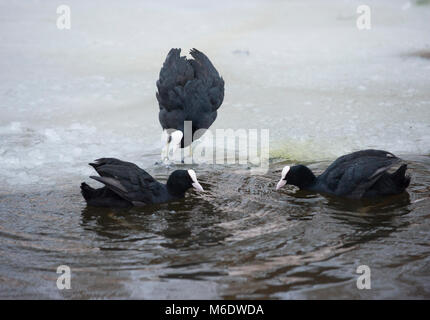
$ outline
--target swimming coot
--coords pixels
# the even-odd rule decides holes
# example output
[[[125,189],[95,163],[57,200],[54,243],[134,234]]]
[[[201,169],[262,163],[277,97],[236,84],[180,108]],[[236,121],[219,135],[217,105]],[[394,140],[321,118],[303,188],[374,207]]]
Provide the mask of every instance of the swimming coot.
[[[89,177],[102,183],[106,186],[96,190],[85,183],[81,183],[81,192],[88,205],[108,207],[119,207],[140,206],[151,204],[166,202],[184,197],[186,191],[192,187],[199,191],[203,191],[202,187],[197,180],[194,170],[177,170],[171,173],[165,185],[157,181],[144,170],[132,163],[123,161],[113,158],[101,158],[90,164],[97,172],[100,176]]]
[[[403,161],[391,153],[386,151],[369,149],[355,152],[347,155],[341,156],[330,165],[320,176],[316,177],[310,169],[303,165],[287,166],[283,168],[281,179],[278,183],[276,189],[278,190],[286,184],[295,185],[301,189],[336,195],[339,196],[358,199],[397,194],[402,193],[408,186],[410,182],[410,177],[405,175],[407,165],[403,164],[393,174],[386,171],[393,166]]]
[[[194,59],[188,59],[184,56],[180,57],[181,49],[171,49],[161,69],[157,86],[158,91],[156,95],[159,105],[159,120],[162,127],[167,133],[167,145],[166,150],[168,159],[170,151],[174,152],[180,146],[184,148],[200,137],[202,133],[201,131],[194,135],[197,130],[202,129],[208,129],[216,119],[218,109],[222,104],[224,97],[224,81],[206,55],[194,48],[189,52]],[[191,121],[192,137],[184,139],[184,121]]]

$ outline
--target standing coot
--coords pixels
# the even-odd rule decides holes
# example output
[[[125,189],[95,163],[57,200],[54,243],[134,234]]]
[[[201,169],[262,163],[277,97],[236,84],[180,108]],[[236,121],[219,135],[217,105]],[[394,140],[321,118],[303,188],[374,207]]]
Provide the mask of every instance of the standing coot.
[[[191,139],[184,139],[184,121],[192,121],[192,139],[195,140],[201,136],[202,132],[198,132],[194,137],[195,132],[200,129],[208,129],[216,119],[218,109],[222,104],[224,97],[224,81],[205,54],[195,49],[190,50],[190,54],[194,59],[188,59],[184,56],[180,57],[181,49],[171,49],[167,56],[160,73],[157,83],[158,91],[156,95],[159,105],[159,120],[163,130],[167,130],[167,141],[166,154],[168,159],[170,151],[174,152],[180,146],[184,148],[192,143]]]
[[[90,164],[97,172],[100,176],[89,177],[103,183],[106,186],[96,190],[85,183],[81,183],[81,192],[88,205],[108,207],[116,207],[143,206],[149,204],[162,203],[181,198],[183,198],[187,190],[192,187],[199,191],[203,191],[202,187],[197,180],[194,170],[177,170],[171,173],[165,185],[157,181],[144,170],[132,163],[123,161],[113,158],[101,158]]]
[[[398,170],[391,174],[387,172],[388,169],[402,161],[390,152],[372,149],[359,151],[346,155],[340,157],[329,166],[320,176],[316,177],[310,169],[303,165],[287,166],[283,168],[281,179],[278,183],[276,189],[278,190],[286,184],[291,184],[297,186],[301,189],[325,193],[350,198],[358,199],[397,194],[404,192],[410,182],[410,177],[405,175],[407,165],[403,163]]]

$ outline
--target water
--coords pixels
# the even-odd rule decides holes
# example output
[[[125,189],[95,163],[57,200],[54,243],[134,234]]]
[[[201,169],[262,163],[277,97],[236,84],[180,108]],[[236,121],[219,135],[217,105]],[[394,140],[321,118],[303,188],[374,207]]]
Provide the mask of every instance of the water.
[[[372,5],[372,31],[358,31],[355,26],[356,9],[360,2],[335,0],[332,4],[291,2],[220,2],[209,6],[193,2],[141,3],[133,0],[120,7],[117,3],[75,1],[72,5],[72,30],[56,30],[56,3],[32,1],[25,2],[0,2],[0,102],[0,297],[5,298],[418,298],[430,298],[429,236],[430,180],[430,114],[429,5],[404,5],[404,1],[385,1]],[[248,165],[193,166],[206,191],[202,194],[190,192],[184,200],[143,209],[119,210],[87,208],[79,193],[79,184],[93,173],[86,163],[103,156],[115,156],[138,164],[163,181],[173,169],[156,165],[161,147],[155,84],[161,64],[170,47],[197,48],[208,54],[226,81],[226,96],[214,128],[270,129],[270,169],[265,175],[250,175]],[[273,191],[283,165],[302,162],[320,174],[334,158],[348,152],[370,147],[386,149],[408,160],[412,182],[407,194],[369,202],[350,202],[287,188],[279,192]],[[56,267],[65,264],[72,268],[72,290],[59,291],[56,287]],[[372,269],[372,290],[356,289],[356,267],[365,264]]]

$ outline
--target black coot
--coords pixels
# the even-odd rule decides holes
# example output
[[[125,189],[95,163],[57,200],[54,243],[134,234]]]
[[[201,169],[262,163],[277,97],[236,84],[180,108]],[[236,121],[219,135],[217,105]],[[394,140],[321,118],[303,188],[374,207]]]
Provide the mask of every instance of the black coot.
[[[144,170],[132,163],[123,161],[113,158],[101,158],[90,164],[97,172],[101,176],[91,176],[91,178],[103,183],[106,186],[96,190],[85,183],[81,183],[81,192],[88,205],[94,206],[113,207],[143,206],[149,204],[162,203],[181,198],[183,198],[187,190],[192,187],[199,191],[203,191],[202,187],[197,180],[194,170],[177,170],[171,173],[165,185],[157,181]]]
[[[180,145],[183,149],[201,136],[201,131],[194,135],[195,132],[200,129],[208,129],[216,119],[218,109],[222,104],[224,97],[224,81],[205,54],[195,49],[190,50],[190,54],[195,59],[188,59],[184,56],[180,57],[181,49],[171,49],[167,56],[160,73],[157,83],[158,92],[155,94],[159,103],[159,120],[163,130],[167,130],[167,145],[166,150],[168,158],[171,149],[173,153]],[[192,121],[192,139],[184,138],[184,121]]]
[[[407,165],[403,164],[393,173],[388,173],[386,170],[403,161],[391,153],[380,150],[362,150],[346,155],[340,157],[329,166],[320,176],[316,177],[309,168],[303,165],[287,166],[283,168],[281,179],[278,183],[277,190],[286,184],[298,186],[301,189],[336,195],[339,196],[358,199],[397,194],[404,192],[410,182],[410,177],[405,175]]]

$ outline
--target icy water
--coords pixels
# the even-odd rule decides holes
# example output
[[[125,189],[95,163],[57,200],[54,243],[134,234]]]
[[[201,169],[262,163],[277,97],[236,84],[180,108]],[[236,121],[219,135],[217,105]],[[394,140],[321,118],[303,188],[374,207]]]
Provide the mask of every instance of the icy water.
[[[430,23],[430,5],[401,1],[382,1],[372,5],[372,30],[358,31],[355,24],[357,1],[331,1],[329,5],[319,1],[273,1],[219,2],[209,5],[195,1],[149,3],[130,1],[125,3],[72,1],[71,5],[72,29],[59,31],[56,26],[56,1],[0,2],[0,298],[205,298],[266,298],[277,299],[304,298],[340,299],[345,298],[430,298]],[[97,186],[87,177],[94,173],[87,163],[99,157],[112,156],[137,163],[163,182],[178,165],[171,168],[154,164],[160,160],[161,139],[155,83],[162,63],[170,47],[198,48],[209,56],[226,82],[225,99],[213,128],[266,129],[270,130],[270,169],[263,175],[251,175],[248,165],[193,165],[206,193],[191,192],[180,202],[126,210],[88,208],[78,191],[81,180]],[[371,201],[346,201],[288,188],[278,192],[274,190],[284,164],[304,163],[320,174],[339,155],[365,148],[388,149],[408,162],[412,182],[407,194]],[[58,265],[68,265],[72,272],[71,289],[60,291],[56,286]],[[356,268],[362,264],[371,267],[371,290],[358,290]]]
[[[430,244],[429,204],[430,188],[430,157],[408,157],[414,182],[409,193],[372,202],[353,202],[329,198],[288,188],[283,192],[273,192],[281,167],[275,164],[272,172],[263,176],[249,176],[243,170],[199,168],[201,182],[206,191],[202,194],[191,193],[184,200],[143,209],[122,210],[87,208],[81,198],[76,186],[57,186],[56,190],[44,191],[30,190],[24,193],[0,193],[1,276],[0,289],[2,298],[197,298],[201,299],[224,298],[267,298],[278,299],[301,298],[430,298],[429,256]],[[56,267],[67,264],[72,270],[72,289],[60,291],[56,288]],[[371,268],[371,290],[365,291],[356,289],[357,267],[364,264]],[[312,166],[318,172],[328,164],[318,163]],[[155,175],[160,179],[166,177],[166,172]]]

